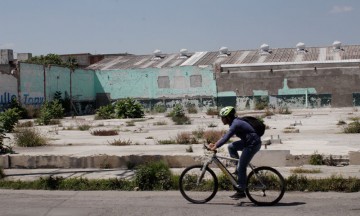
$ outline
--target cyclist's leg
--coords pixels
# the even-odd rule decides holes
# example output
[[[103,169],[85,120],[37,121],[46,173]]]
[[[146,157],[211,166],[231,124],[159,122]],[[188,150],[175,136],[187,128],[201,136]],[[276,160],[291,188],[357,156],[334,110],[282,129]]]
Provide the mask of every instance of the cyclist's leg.
[[[246,187],[246,181],[247,175],[246,170],[247,172],[247,167],[254,155],[260,150],[261,146],[261,141],[258,141],[244,148],[241,155],[237,169],[238,171],[238,184],[240,188],[245,189]]]
[[[236,141],[228,145],[228,149],[230,157],[234,158],[239,159],[239,156],[238,151],[242,151],[244,148],[244,142],[241,140],[237,141]]]

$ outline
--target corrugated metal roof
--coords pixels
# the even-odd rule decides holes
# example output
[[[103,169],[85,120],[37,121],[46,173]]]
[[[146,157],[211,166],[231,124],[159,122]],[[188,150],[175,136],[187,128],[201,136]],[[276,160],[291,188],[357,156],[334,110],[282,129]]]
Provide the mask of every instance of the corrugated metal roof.
[[[285,63],[288,64],[294,63],[325,62],[347,62],[347,60],[360,60],[360,45],[350,45],[346,46],[342,46],[340,50],[334,50],[333,47],[309,47],[300,52],[295,48],[283,48],[271,49],[267,54],[259,50],[246,50],[232,51],[228,52],[228,55],[222,55],[218,52],[200,52],[190,53],[189,58],[184,58],[177,54],[164,54],[160,57],[156,57],[152,55],[137,55],[115,56],[107,57],[101,61],[89,66],[88,69],[101,70],[131,69],[140,68],[163,68],[179,66],[188,66],[221,65],[249,65]]]

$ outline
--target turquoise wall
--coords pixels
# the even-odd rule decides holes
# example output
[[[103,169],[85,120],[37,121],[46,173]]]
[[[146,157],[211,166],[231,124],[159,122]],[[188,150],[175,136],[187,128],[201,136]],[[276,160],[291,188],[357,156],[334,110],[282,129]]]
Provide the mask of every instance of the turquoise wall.
[[[55,92],[58,91],[62,92],[62,96],[64,97],[66,91],[69,95],[70,93],[70,69],[68,68],[60,67],[56,66],[53,66],[49,67],[45,67],[46,71],[46,99],[49,100],[53,100]]]
[[[110,93],[111,99],[117,99],[129,97],[137,98],[141,99],[170,98],[197,97],[199,96],[216,97],[216,84],[213,75],[213,71],[212,67],[208,67],[202,68],[190,66],[183,66],[185,67],[163,68],[165,69],[157,68],[136,69],[95,71],[95,93]],[[195,87],[190,84],[191,76],[201,76],[201,86]],[[168,82],[163,82],[162,78],[168,77]]]
[[[55,66],[45,67],[43,65],[20,63],[20,98],[22,103],[34,105],[42,104],[45,100],[52,100],[56,91],[60,91],[64,99],[66,92],[69,97],[71,90],[74,100],[83,101],[95,100],[94,76],[94,71],[88,70],[77,69],[72,72],[69,68]]]
[[[42,104],[45,100],[44,91],[44,66],[42,65],[31,64],[21,63],[20,66],[20,90],[19,94],[21,103],[27,105],[38,105]]]

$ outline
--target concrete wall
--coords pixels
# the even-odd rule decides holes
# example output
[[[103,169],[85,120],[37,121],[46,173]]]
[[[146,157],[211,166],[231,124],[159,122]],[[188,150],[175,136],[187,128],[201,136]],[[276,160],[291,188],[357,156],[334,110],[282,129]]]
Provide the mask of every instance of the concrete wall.
[[[271,99],[278,104],[289,104],[293,107],[315,107],[324,106],[341,107],[353,105],[353,93],[360,92],[359,78],[360,74],[360,67],[341,67],[337,65],[332,65],[332,67],[294,68],[281,68],[270,70],[243,70],[243,68],[232,69],[224,72],[220,72],[216,74],[219,101],[223,103],[222,105],[230,105],[235,104],[239,107],[246,107],[246,103],[253,99],[248,97],[263,96],[275,97],[277,100]]]
[[[10,103],[12,98],[17,98],[18,96],[18,86],[16,77],[10,74],[0,72],[0,110],[2,110],[4,106],[5,107]]]
[[[63,99],[67,93],[68,96],[72,95],[75,101],[95,101],[94,75],[94,71],[88,70],[77,69],[71,72],[69,68],[54,66],[46,67],[42,65],[20,63],[20,94],[21,102],[26,105],[41,105],[45,100],[53,100],[56,91],[62,92]]]
[[[207,103],[216,96],[216,84],[213,76],[213,72],[211,67],[202,68],[198,67],[187,66],[185,67],[163,68],[164,69],[156,68],[120,70],[114,70],[96,71],[95,90],[96,93],[110,93],[110,97],[112,100],[130,97],[139,99],[146,103],[164,102],[171,105],[186,100],[188,103],[192,101],[196,103]]]

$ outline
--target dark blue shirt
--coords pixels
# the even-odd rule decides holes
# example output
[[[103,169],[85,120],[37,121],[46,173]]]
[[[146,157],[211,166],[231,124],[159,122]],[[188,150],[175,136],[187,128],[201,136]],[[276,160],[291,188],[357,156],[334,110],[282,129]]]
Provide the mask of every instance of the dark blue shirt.
[[[255,131],[250,124],[238,118],[235,118],[229,126],[229,130],[221,139],[217,144],[217,148],[221,147],[223,145],[234,135],[235,135],[245,142],[247,141],[247,134],[257,133]]]

